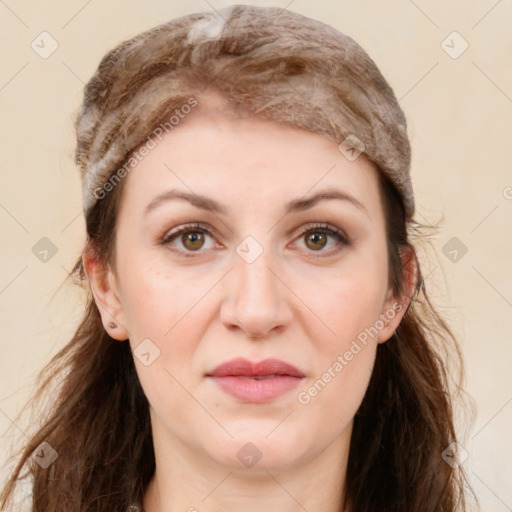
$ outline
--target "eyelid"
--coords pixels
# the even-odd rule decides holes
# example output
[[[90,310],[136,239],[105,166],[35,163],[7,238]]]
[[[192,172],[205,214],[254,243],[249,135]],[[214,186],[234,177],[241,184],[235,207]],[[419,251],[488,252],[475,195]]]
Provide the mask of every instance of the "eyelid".
[[[166,232],[163,237],[163,242],[168,239],[172,237],[185,231],[192,231],[195,229],[204,231],[210,233],[215,233],[214,229],[208,225],[200,222],[190,222],[178,226]]]
[[[327,222],[312,222],[314,223],[307,224],[301,228],[301,230],[297,236],[300,236],[309,231],[319,230],[320,231],[323,229],[334,232],[335,234],[339,236],[346,245],[351,245],[351,240],[344,231],[334,225]]]
[[[199,222],[191,222],[179,226],[166,232],[166,233],[156,241],[160,244],[165,245],[170,243],[172,239],[176,239],[180,235],[187,232],[199,231],[212,237],[218,237],[217,232],[210,226],[206,224]],[[195,251],[183,251],[178,249],[179,252],[193,256]],[[205,252],[204,250],[200,250],[195,252],[197,253]]]

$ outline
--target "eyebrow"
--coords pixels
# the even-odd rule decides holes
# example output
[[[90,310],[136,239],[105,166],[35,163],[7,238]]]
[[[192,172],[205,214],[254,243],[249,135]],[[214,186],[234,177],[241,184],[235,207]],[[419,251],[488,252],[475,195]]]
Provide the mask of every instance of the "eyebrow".
[[[157,196],[147,205],[144,211],[145,216],[162,204],[172,200],[183,200],[188,202],[197,208],[202,209],[217,214],[228,214],[228,208],[211,198],[201,195],[180,190],[172,189]],[[319,192],[307,198],[301,198],[290,201],[286,203],[284,208],[285,214],[306,210],[311,208],[319,202],[323,200],[335,199],[345,201],[350,203],[368,215],[367,210],[359,200],[346,192],[336,189],[331,188]]]

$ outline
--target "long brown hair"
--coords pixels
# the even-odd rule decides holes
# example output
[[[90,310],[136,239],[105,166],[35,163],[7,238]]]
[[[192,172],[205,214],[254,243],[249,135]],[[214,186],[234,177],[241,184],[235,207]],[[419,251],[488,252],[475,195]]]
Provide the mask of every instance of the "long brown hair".
[[[321,134],[339,142],[348,133],[356,133],[366,143],[366,153],[380,167],[379,184],[386,222],[390,284],[397,297],[404,293],[404,254],[416,259],[412,236],[418,225],[410,216],[402,194],[392,180],[394,169],[409,161],[410,151],[403,114],[391,89],[367,55],[349,38],[334,39],[335,30],[309,34],[322,50],[315,59],[299,54],[293,40],[280,36],[279,27],[300,34],[303,17],[293,13],[237,6],[232,15],[272,16],[284,20],[278,28],[261,29],[267,21],[237,39],[229,32],[193,45],[185,42],[193,24],[205,15],[190,15],[144,33],[108,52],[86,88],[83,106],[78,116],[76,160],[82,171],[95,162],[114,170],[124,165],[152,131],[191,96],[200,101],[206,87],[223,96],[238,115],[256,115]],[[38,375],[38,390],[26,407],[42,402],[51,391],[54,397],[34,434],[30,436],[0,498],[2,510],[13,502],[15,487],[24,479],[31,478],[33,512],[98,512],[125,511],[131,503],[140,503],[154,472],[155,463],[148,403],[138,378],[129,344],[112,339],[106,332],[89,288],[80,256],[70,277],[84,290],[85,307],[83,318],[70,342],[54,356]],[[345,486],[345,506],[352,512],[464,512],[466,479],[462,467],[444,462],[443,452],[457,440],[452,409],[453,397],[463,377],[461,355],[456,339],[429,299],[418,265],[417,285],[409,307],[395,335],[378,347],[374,370],[365,397],[355,416]],[[125,179],[86,209],[87,245],[104,265],[113,264],[117,213]],[[313,77],[321,77],[325,93],[314,105],[304,95],[303,84],[311,85]],[[45,442],[59,455],[47,468],[37,464],[33,456]],[[380,128],[373,125],[367,96],[372,88],[378,96]],[[337,69],[329,52],[350,50],[350,56]],[[374,135],[377,129],[385,129],[393,148]],[[165,79],[169,84],[164,93],[152,85]],[[456,372],[455,388],[451,376]]]

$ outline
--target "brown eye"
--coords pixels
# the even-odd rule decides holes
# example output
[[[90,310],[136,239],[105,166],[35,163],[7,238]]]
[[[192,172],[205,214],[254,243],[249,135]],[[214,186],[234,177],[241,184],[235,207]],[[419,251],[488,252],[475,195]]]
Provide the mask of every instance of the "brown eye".
[[[200,249],[204,243],[204,233],[199,231],[189,231],[182,234],[181,239],[184,247],[192,251]]]
[[[190,257],[199,256],[207,250],[216,248],[215,240],[210,229],[200,224],[191,224],[183,226],[169,233],[162,238],[159,243],[167,246],[174,252],[185,257]],[[307,226],[302,232],[300,239],[305,241],[305,249],[311,253],[319,253],[319,256],[328,256],[338,252],[344,246],[346,247],[351,245],[350,241],[342,231],[337,228],[333,228],[326,224],[317,224],[319,225]],[[211,240],[209,247],[208,244],[208,236]]]
[[[310,249],[317,250],[322,249],[327,243],[327,236],[325,233],[313,232],[306,233],[306,244]]]
[[[300,239],[304,241],[305,249],[310,253],[318,253],[318,257],[332,255],[338,252],[344,247],[350,246],[350,242],[345,234],[338,228],[331,227],[329,224],[318,224],[312,226],[310,225],[303,229],[301,235]]]
[[[164,236],[160,243],[169,246],[173,251],[186,256],[194,256],[202,253],[209,249],[213,248],[214,244],[214,239],[209,229],[198,224],[188,224]],[[211,238],[210,246],[207,245],[207,237]]]

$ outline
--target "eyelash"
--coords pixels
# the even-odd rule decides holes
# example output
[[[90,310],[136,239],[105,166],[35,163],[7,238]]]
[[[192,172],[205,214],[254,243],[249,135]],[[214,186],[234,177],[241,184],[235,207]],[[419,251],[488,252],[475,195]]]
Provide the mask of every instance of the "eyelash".
[[[298,238],[299,238],[309,232],[316,232],[321,233],[335,237],[343,246],[350,246],[351,242],[342,231],[335,227],[324,223],[319,223],[317,224],[308,226],[299,233]],[[176,231],[169,232],[158,242],[162,245],[166,245],[183,234],[189,232],[199,232],[214,237],[211,231],[207,226],[197,223],[184,225]],[[191,251],[183,251],[180,249],[175,250],[180,253],[185,257],[196,257],[205,250]],[[333,252],[332,251],[317,251],[319,252]],[[316,251],[307,251],[313,253]],[[316,257],[324,257],[322,256],[313,256]]]

